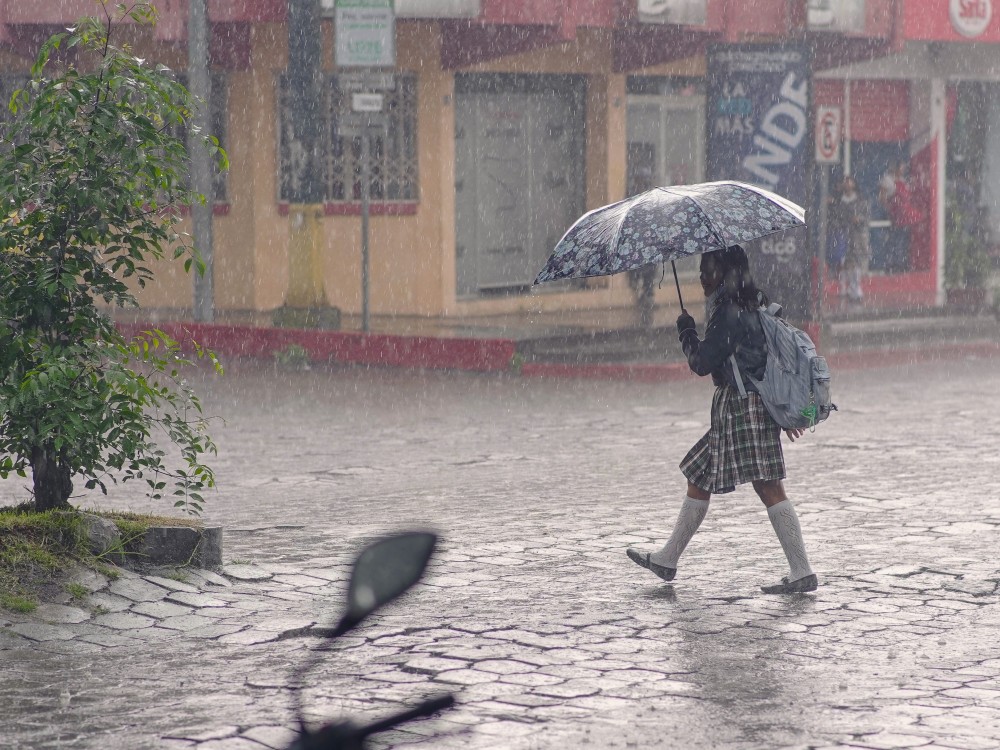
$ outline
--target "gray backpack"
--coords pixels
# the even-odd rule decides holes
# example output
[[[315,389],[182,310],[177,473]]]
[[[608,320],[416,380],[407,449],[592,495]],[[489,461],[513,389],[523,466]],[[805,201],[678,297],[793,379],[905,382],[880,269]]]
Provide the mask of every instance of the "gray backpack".
[[[825,420],[836,407],[831,401],[830,383],[831,375],[825,358],[818,354],[814,344],[808,335],[779,317],[781,312],[781,305],[773,303],[758,310],[766,341],[767,360],[762,380],[747,376],[756,387],[767,409],[777,424],[784,429],[799,428],[813,429],[817,423]],[[747,394],[734,356],[729,357],[741,397],[746,398]]]

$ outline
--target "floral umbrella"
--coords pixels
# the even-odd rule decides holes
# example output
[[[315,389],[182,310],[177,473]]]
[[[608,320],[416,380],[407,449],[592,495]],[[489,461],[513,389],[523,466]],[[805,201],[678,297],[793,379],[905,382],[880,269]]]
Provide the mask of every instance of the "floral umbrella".
[[[655,188],[619,202],[590,211],[575,222],[560,240],[546,264],[535,280],[534,284],[561,279],[609,275],[725,248],[805,224],[803,208],[773,192],[732,180],[698,184]]]

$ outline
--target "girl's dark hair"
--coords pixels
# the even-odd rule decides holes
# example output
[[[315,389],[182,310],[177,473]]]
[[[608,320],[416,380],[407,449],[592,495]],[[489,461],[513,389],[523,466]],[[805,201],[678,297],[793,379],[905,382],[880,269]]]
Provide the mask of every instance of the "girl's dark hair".
[[[743,247],[739,245],[734,245],[715,253],[723,271],[723,278],[728,296],[736,302],[743,309],[749,311],[755,310],[760,306],[769,304],[769,298],[764,292],[758,289],[753,279],[750,269],[747,255]]]

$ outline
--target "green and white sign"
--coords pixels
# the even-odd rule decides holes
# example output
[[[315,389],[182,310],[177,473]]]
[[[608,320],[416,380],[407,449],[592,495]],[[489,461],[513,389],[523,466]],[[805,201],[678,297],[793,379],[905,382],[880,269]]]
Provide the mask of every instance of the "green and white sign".
[[[395,63],[395,20],[393,0],[335,0],[335,62],[338,67],[393,67]]]

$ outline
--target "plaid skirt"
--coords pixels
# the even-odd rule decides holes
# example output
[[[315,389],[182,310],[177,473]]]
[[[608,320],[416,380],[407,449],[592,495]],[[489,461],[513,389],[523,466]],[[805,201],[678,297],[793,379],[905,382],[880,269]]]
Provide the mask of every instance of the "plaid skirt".
[[[719,494],[731,492],[738,485],[758,480],[782,480],[786,475],[780,436],[781,429],[770,416],[759,394],[748,391],[748,398],[744,400],[734,388],[726,385],[717,387],[712,402],[710,429],[692,448],[681,462],[680,469],[691,483],[707,492]]]

